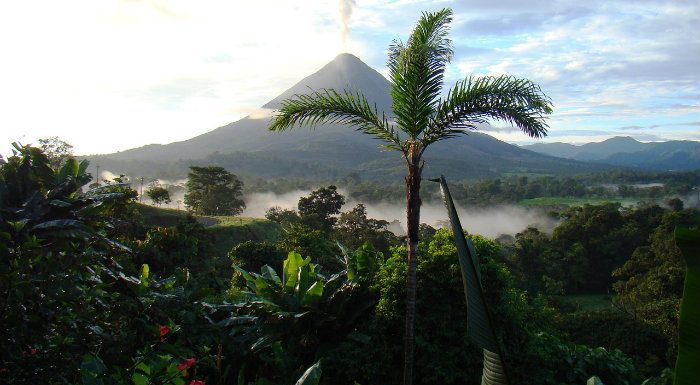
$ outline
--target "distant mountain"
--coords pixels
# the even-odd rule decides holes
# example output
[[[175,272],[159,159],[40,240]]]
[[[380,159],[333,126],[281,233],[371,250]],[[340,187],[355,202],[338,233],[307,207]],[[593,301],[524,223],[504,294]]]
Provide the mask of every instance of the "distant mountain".
[[[531,145],[522,146],[522,148],[548,155],[583,161],[591,161],[620,166],[662,171],[673,170],[683,171],[700,169],[700,142],[692,141],[677,141],[642,143],[630,137],[615,137],[604,141],[584,144],[579,146],[563,143],[539,143]]]
[[[100,164],[101,169],[132,175],[183,177],[188,166],[194,164],[217,164],[234,173],[268,178],[299,177],[310,179],[334,179],[356,172],[366,179],[399,178],[404,174],[404,166],[397,153],[378,151],[376,140],[344,126],[323,125],[313,131],[305,128],[279,133],[266,131],[272,111],[280,106],[281,101],[296,94],[305,94],[322,88],[349,89],[362,92],[372,104],[389,115],[391,110],[390,83],[379,73],[351,54],[341,54],[314,74],[308,76],[249,116],[191,139],[164,145],[153,144],[117,153],[87,157],[95,164]],[[443,174],[454,180],[499,176],[504,173],[570,174],[606,169],[608,166],[552,157],[517,147],[480,133],[472,133],[467,136],[433,144],[425,153],[427,175]]]

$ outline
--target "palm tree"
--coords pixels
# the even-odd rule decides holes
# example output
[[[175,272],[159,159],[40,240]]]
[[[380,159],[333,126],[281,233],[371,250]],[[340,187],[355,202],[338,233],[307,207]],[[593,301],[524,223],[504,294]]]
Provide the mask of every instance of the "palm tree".
[[[389,118],[372,107],[361,93],[344,90],[323,89],[307,95],[297,95],[282,102],[281,108],[272,119],[269,130],[280,131],[303,125],[313,127],[322,123],[347,125],[383,141],[382,147],[401,152],[407,168],[406,184],[408,269],[407,278],[404,377],[404,385],[412,385],[417,253],[421,200],[419,195],[423,165],[422,155],[431,143],[465,134],[491,119],[501,120],[514,125],[531,137],[540,138],[548,133],[544,115],[551,114],[551,101],[537,85],[528,80],[505,76],[469,77],[456,83],[444,99],[441,95],[446,64],[451,60],[453,53],[451,40],[447,37],[452,16],[450,8],[433,13],[424,13],[406,43],[395,40],[389,47],[388,64],[390,75],[393,117]]]

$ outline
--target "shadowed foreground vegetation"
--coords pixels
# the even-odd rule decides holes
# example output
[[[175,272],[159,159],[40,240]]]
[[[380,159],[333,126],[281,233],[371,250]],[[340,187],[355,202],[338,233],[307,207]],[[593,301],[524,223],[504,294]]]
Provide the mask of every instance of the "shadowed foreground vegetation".
[[[306,373],[306,383],[397,385],[402,368],[402,335],[406,267],[403,240],[384,230],[387,223],[367,218],[362,206],[349,209],[322,205],[311,196],[301,202],[300,211],[269,211],[271,221],[219,217],[220,224],[206,227],[181,212],[139,206],[129,186],[117,183],[80,192],[91,181],[85,164],[66,159],[56,170],[39,150],[26,146],[0,168],[0,384],[137,384],[293,384]],[[476,235],[472,237],[480,258],[483,286],[494,314],[505,357],[515,384],[583,384],[594,374],[606,384],[671,384],[678,347],[678,316],[685,266],[672,235],[676,225],[698,226],[699,211],[685,208],[667,209],[654,205],[621,208],[617,203],[570,208],[561,213],[561,222],[551,235],[530,228],[501,243]],[[425,384],[479,384],[482,353],[466,339],[466,307],[452,234],[422,224],[417,271],[416,376]]]

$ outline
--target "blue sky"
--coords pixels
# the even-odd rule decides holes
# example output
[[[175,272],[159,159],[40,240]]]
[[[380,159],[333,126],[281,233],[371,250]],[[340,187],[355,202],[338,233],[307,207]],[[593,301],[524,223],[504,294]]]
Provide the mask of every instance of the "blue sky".
[[[28,143],[43,137],[58,136],[75,146],[77,154],[112,152],[152,143],[166,143],[187,139],[242,118],[346,50],[385,74],[386,49],[393,39],[405,39],[422,12],[451,6],[455,12],[452,31],[456,54],[448,69],[448,85],[471,74],[509,74],[537,81],[554,102],[555,111],[550,120],[550,135],[543,140],[582,143],[624,134],[645,141],[680,139],[700,140],[700,3],[696,1],[575,1],[507,0],[447,1],[311,0],[297,1],[123,0],[5,1],[0,4],[0,106],[0,153],[7,155],[10,141]],[[496,124],[486,128],[492,135],[512,143],[531,142],[512,128]]]

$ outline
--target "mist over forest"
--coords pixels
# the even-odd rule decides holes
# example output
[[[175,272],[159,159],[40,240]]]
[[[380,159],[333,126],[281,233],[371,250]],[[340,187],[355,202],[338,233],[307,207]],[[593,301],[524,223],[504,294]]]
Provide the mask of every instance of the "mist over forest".
[[[0,91],[3,127],[21,137],[0,160],[0,385],[699,385],[700,379],[700,160],[697,54],[697,7],[689,3],[607,2],[532,4],[524,2],[449,2],[453,9],[434,2],[408,1],[375,2],[306,0],[302,3],[126,1],[51,5],[0,5],[0,29],[6,28],[9,75]],[[38,131],[27,125],[42,125],[58,132],[27,143]],[[80,156],[58,131],[80,141]]]

